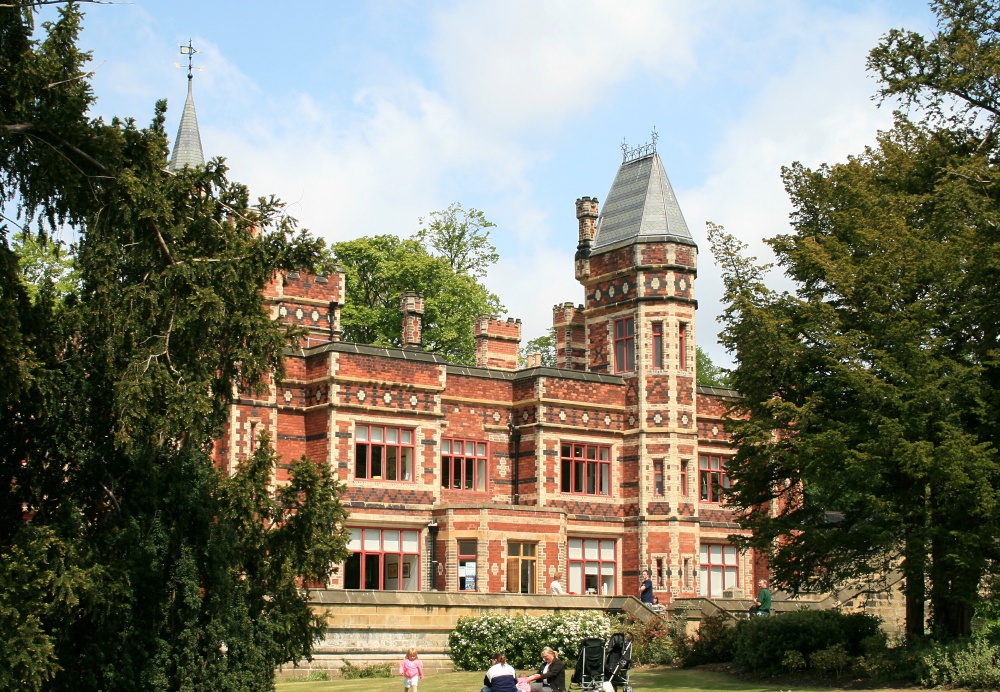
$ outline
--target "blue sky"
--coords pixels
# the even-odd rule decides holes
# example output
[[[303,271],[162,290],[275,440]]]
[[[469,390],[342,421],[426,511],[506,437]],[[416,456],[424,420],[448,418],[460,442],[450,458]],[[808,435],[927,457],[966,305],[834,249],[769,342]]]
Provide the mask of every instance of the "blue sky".
[[[513,316],[523,319],[524,340],[540,335],[550,324],[553,304],[583,301],[572,263],[577,239],[574,200],[586,194],[604,200],[621,160],[620,142],[645,143],[654,125],[659,134],[658,149],[700,250],[698,340],[719,363],[729,359],[716,342],[721,283],[705,238],[705,221],[720,223],[766,258],[761,239],[786,231],[789,206],[780,181],[780,167],[798,160],[812,167],[860,152],[891,119],[891,108],[871,101],[877,83],[863,69],[867,52],[891,27],[930,32],[935,19],[921,0],[538,0],[361,2],[300,0],[286,3],[225,0],[133,0],[128,4],[85,6],[83,45],[94,53],[95,114],[149,120],[155,99],[169,99],[168,130],[175,134],[186,87],[176,46],[192,38],[203,72],[195,74],[195,96],[205,155],[227,157],[234,178],[248,184],[255,195],[278,194],[301,224],[331,241],[382,233],[408,235],[418,229],[418,218],[455,202],[480,209],[497,225],[492,234],[502,259],[486,279]]]

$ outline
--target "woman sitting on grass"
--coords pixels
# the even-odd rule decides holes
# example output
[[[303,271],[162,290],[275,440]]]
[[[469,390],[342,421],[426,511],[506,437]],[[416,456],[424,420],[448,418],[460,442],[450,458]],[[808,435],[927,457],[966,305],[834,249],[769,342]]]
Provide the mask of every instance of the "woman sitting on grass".
[[[498,653],[492,657],[493,664],[489,669],[484,677],[483,687],[480,692],[518,692],[516,685],[517,683],[517,677],[515,669],[507,663],[504,654]]]

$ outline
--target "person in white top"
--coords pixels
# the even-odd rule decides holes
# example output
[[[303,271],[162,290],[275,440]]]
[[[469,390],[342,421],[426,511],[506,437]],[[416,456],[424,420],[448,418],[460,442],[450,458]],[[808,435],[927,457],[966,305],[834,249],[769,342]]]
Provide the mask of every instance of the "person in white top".
[[[550,595],[563,595],[566,593],[558,577],[554,578],[550,585]]]

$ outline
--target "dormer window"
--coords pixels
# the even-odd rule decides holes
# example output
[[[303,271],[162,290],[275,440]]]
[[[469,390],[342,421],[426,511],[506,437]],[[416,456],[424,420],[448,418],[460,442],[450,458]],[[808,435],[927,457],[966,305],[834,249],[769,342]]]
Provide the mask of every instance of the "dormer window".
[[[615,373],[630,372],[635,371],[634,324],[634,319],[631,317],[615,320],[614,327]]]

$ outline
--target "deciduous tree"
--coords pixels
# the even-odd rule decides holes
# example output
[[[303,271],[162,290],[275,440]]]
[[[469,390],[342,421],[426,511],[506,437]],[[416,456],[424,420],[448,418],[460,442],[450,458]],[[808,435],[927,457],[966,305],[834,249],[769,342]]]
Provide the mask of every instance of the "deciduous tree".
[[[475,362],[474,319],[482,315],[498,315],[503,309],[498,297],[487,289],[473,274],[453,269],[464,265],[464,260],[454,264],[446,257],[431,254],[421,237],[404,239],[391,235],[379,235],[335,243],[332,249],[338,263],[345,270],[347,287],[342,319],[345,340],[398,347],[401,343],[402,320],[400,310],[400,296],[408,290],[424,294],[425,300],[422,333],[423,349],[442,354],[453,363],[471,364]]]

